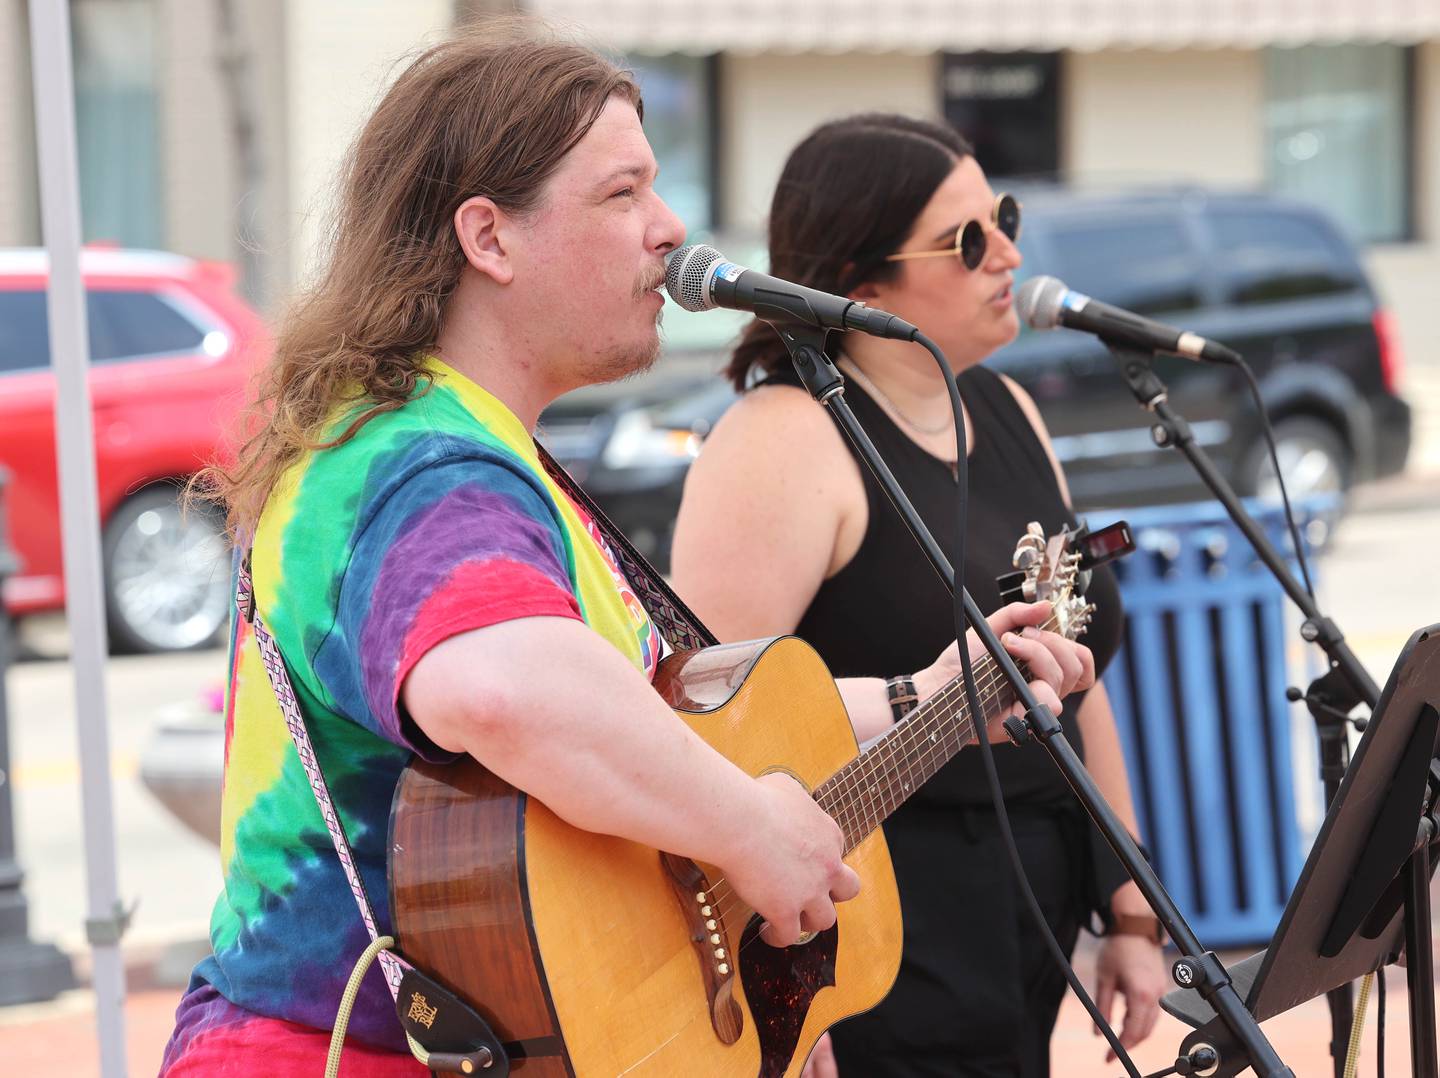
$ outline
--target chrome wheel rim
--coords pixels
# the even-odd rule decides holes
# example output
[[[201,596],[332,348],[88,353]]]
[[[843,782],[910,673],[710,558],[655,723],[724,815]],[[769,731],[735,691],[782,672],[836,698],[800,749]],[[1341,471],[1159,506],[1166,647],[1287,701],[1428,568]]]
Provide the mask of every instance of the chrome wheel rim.
[[[227,543],[215,521],[199,510],[185,513],[174,502],[144,508],[116,537],[111,562],[111,588],[117,615],[134,635],[157,649],[176,650],[197,646],[213,637],[228,616],[230,589]]]
[[[1340,493],[1343,489],[1343,478],[1339,463],[1333,456],[1329,446],[1316,439],[1301,435],[1289,437],[1276,443],[1276,451],[1287,492],[1293,500],[1319,494]],[[1261,498],[1278,501],[1280,497],[1279,485],[1276,480],[1274,468],[1267,452],[1262,460],[1257,492]]]

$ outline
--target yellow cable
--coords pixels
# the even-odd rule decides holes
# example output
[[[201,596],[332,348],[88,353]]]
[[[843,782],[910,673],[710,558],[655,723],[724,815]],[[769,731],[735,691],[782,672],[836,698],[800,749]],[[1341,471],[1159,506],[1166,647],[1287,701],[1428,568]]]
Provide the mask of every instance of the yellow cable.
[[[1344,1071],[1344,1078],[1356,1078],[1361,1041],[1369,995],[1375,975],[1373,972],[1366,975],[1362,982],[1357,1004],[1353,1013],[1349,1044]]]
[[[338,1078],[339,1067],[344,1038],[357,994],[364,975],[379,953],[394,946],[395,940],[390,936],[382,936],[373,941],[360,956],[350,976],[343,994],[332,1032],[327,1059],[325,1078]],[[406,1031],[406,1038],[413,1055],[423,1065],[428,1064],[428,1052]]]

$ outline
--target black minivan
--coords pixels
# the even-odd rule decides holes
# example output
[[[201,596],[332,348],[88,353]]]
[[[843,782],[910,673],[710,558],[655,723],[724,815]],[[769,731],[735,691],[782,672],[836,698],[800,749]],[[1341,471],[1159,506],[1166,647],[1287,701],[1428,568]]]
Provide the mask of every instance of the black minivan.
[[[1196,189],[1100,194],[1050,187],[1018,190],[1026,212],[1017,282],[1041,273],[1057,277],[1073,290],[1224,343],[1243,354],[1256,373],[1277,438],[1281,464],[1291,496],[1333,491],[1402,470],[1410,444],[1410,408],[1397,394],[1399,356],[1389,316],[1379,304],[1355,249],[1322,213],[1305,205],[1264,195],[1216,193]],[[735,397],[715,373],[745,316],[724,310],[693,315],[667,308],[667,353],[653,373],[631,384],[582,390],[558,401],[542,417],[541,435],[627,534],[662,566],[668,561],[670,531],[686,472],[706,433]],[[1106,348],[1094,337],[1068,330],[1025,331],[987,362],[1019,382],[1034,397],[1045,419],[1079,508],[1134,506],[1207,497],[1183,456],[1152,444],[1149,415],[1137,405]],[[1273,483],[1257,416],[1237,371],[1160,356],[1155,369],[1170,387],[1172,404],[1191,422],[1199,441],[1242,494],[1265,494]]]

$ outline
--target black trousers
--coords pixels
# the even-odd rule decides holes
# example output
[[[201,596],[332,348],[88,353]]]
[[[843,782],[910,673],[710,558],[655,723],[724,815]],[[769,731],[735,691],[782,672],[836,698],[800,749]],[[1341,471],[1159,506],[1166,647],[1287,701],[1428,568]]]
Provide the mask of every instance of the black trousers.
[[[993,813],[980,810],[941,809],[920,804],[904,806],[885,828],[898,878],[905,929],[904,954],[898,979],[890,995],[874,1010],[841,1023],[831,1032],[841,1078],[1044,1078],[1049,1075],[1049,1042],[1066,985],[1015,884]],[[1089,856],[1085,830],[1069,812],[1017,811],[1011,817],[1022,861],[1050,926],[1067,954],[1073,951],[1084,906],[1082,879]]]

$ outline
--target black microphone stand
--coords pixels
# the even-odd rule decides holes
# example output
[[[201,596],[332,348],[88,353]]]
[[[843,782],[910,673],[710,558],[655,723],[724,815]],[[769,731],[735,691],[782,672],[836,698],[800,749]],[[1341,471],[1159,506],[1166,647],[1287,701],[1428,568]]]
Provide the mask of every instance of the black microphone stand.
[[[1157,418],[1151,434],[1157,446],[1176,448],[1186,457],[1305,618],[1299,629],[1304,640],[1318,644],[1327,656],[1327,672],[1313,681],[1303,693],[1293,687],[1286,691],[1290,701],[1304,700],[1315,722],[1319,745],[1320,771],[1327,806],[1333,802],[1349,762],[1348,728],[1350,712],[1362,701],[1373,711],[1380,697],[1378,687],[1352,652],[1335,622],[1322,613],[1265,534],[1243,506],[1230,485],[1196,441],[1188,422],[1170,406],[1166,384],[1154,373],[1151,353],[1106,341],[1106,345],[1117,360],[1124,379],[1140,405]],[[1351,986],[1347,984],[1327,993],[1332,1029],[1330,1046],[1336,1078],[1343,1078],[1353,1016]]]
[[[1171,967],[1177,985],[1197,990],[1226,1024],[1259,1078],[1293,1078],[1240,998],[1224,965],[1214,953],[1205,951],[1130,834],[1110,806],[1064,734],[1054,714],[1035,699],[1024,679],[962,584],[965,617],[1014,689],[1025,710],[1026,720],[1006,719],[1005,729],[1016,742],[1037,738],[1121,861],[1182,955]],[[826,406],[872,471],[935,569],[952,593],[957,589],[955,571],[844,399],[844,381],[824,349],[830,330],[791,323],[777,323],[773,326],[784,340],[799,378],[815,400]]]

